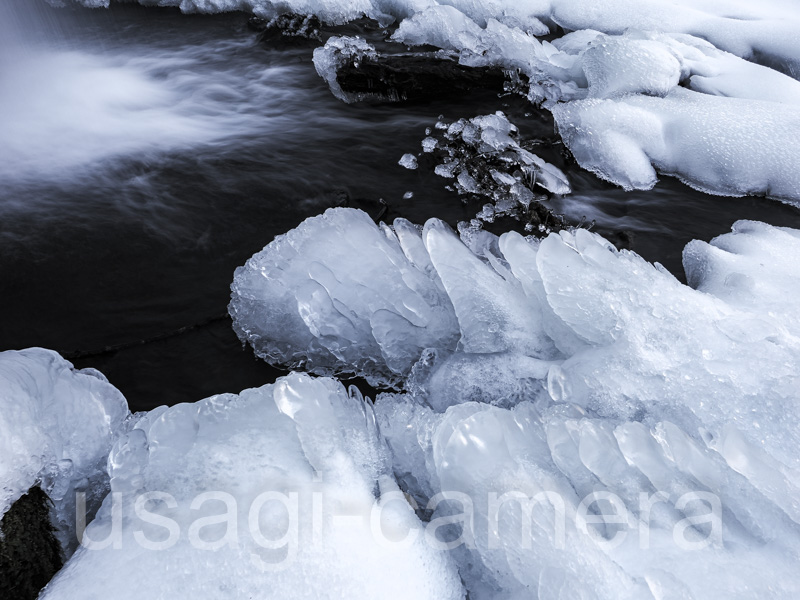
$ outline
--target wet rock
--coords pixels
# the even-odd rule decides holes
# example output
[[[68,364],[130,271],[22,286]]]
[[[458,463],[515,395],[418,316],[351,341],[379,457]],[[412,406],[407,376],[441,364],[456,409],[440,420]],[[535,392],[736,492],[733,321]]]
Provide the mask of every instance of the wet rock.
[[[475,68],[459,64],[456,54],[445,52],[414,52],[410,53],[386,54],[380,53],[357,60],[350,60],[341,64],[337,72],[337,80],[343,92],[365,99],[381,100],[394,102],[419,101],[464,95],[475,89],[488,89],[502,93],[505,80],[503,70],[485,67]]]
[[[50,518],[51,501],[45,492],[38,487],[33,487],[13,504],[0,521],[0,597],[9,600],[34,600],[40,591],[63,565],[63,554]]]

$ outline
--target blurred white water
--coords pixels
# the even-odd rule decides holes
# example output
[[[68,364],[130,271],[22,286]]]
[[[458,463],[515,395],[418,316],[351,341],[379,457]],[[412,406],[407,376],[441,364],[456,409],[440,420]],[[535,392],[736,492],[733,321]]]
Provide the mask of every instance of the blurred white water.
[[[272,130],[280,112],[269,108],[286,101],[296,71],[288,67],[272,67],[250,61],[236,64],[236,53],[253,45],[252,37],[233,40],[206,40],[199,44],[179,44],[174,47],[87,45],[53,34],[53,9],[43,8],[37,2],[4,2],[0,8],[0,180],[7,182],[58,178],[121,156],[150,160],[162,152],[179,151]]]

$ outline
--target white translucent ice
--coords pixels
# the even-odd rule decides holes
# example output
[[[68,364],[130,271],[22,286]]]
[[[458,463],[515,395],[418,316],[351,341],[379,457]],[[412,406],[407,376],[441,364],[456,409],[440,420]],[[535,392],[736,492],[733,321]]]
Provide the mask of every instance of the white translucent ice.
[[[127,403],[121,393],[94,369],[77,370],[55,352],[38,348],[0,353],[0,517],[15,501],[37,483],[48,493],[54,504],[53,519],[64,549],[68,552],[74,547],[75,511],[75,490],[85,492],[90,505],[100,500],[107,487],[106,458],[117,433],[128,415]]]
[[[392,479],[386,448],[377,428],[370,402],[333,380],[293,374],[263,387],[152,411],[116,444],[109,458],[112,492],[87,530],[85,543],[46,590],[42,598],[128,599],[153,598],[253,598],[274,600],[394,597],[427,600],[459,600],[465,594],[450,556],[426,543],[420,535],[405,544],[405,538],[423,527]]]
[[[384,396],[378,400],[379,421],[393,448],[396,472],[423,506],[433,494],[445,492],[452,502],[440,502],[434,497],[432,522],[447,515],[459,515],[463,536],[473,544],[461,559],[461,572],[472,598],[600,598],[604,599],[719,598],[794,598],[800,591],[800,581],[794,566],[800,553],[800,528],[777,503],[766,499],[754,478],[740,472],[719,453],[671,421],[633,421],[594,417],[571,404],[542,405],[526,400],[509,409],[474,403],[460,404],[439,415],[407,396]],[[750,450],[742,458],[757,459],[758,452]]]
[[[407,395],[383,395],[377,402],[380,426],[391,445],[397,479],[422,505],[440,491],[468,494],[475,508],[474,549],[454,551],[471,597],[509,597],[537,588],[540,597],[663,598],[795,597],[800,581],[793,571],[800,549],[800,436],[794,424],[800,419],[800,318],[794,299],[799,280],[800,232],[742,220],[710,243],[692,242],[683,255],[690,286],[631,252],[618,250],[598,235],[580,229],[553,234],[538,242],[513,233],[475,235],[466,247],[443,223],[431,220],[417,240],[415,259],[444,290],[458,323],[457,345],[428,340],[406,380]],[[315,256],[287,255],[284,273],[335,252],[356,234],[368,240],[382,231],[357,211],[339,208],[334,219],[314,220],[315,239],[330,245],[302,247]],[[494,526],[489,494],[501,495],[512,492],[531,498],[540,492],[554,492],[563,501],[567,522],[563,544],[554,532],[552,512],[538,513],[531,543],[520,541],[521,513],[513,508]],[[608,492],[624,506],[622,523],[636,533],[615,547],[605,544],[617,530],[607,523],[587,536],[575,520],[583,500],[590,492]],[[364,268],[364,253],[336,254],[336,281]],[[650,517],[640,501],[662,491],[667,505],[652,509],[649,547],[641,547],[641,522]],[[372,308],[355,299],[338,308],[355,322],[368,322]],[[346,340],[350,348],[360,347],[377,365],[383,357],[367,334],[360,341]],[[275,304],[247,315],[256,321],[285,309]],[[390,271],[382,271],[369,278],[377,291]],[[456,509],[452,503],[434,512],[436,518]],[[720,530],[708,511],[723,518]]]
[[[396,221],[394,230],[377,226],[364,212],[347,209],[330,209],[320,216],[308,219],[296,229],[280,236],[236,271],[229,310],[240,338],[250,342],[257,354],[268,361],[321,373],[357,373],[376,383],[394,384],[407,374],[425,348],[438,345],[452,350],[458,340],[458,327],[450,301],[424,247],[420,231],[405,220]]]

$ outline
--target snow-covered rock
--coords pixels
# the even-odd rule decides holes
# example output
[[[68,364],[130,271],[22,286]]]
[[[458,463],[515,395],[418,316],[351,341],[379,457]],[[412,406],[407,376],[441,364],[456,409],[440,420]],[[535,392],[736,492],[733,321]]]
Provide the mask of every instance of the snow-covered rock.
[[[78,543],[75,537],[76,492],[85,492],[87,506],[96,508],[108,489],[106,458],[129,413],[125,398],[95,369],[77,370],[55,352],[38,348],[0,353],[0,518],[17,499],[35,485],[40,485],[53,501],[53,523],[65,551],[68,555]]]
[[[696,189],[719,195],[764,195],[796,204],[800,203],[800,176],[796,158],[800,153],[800,107],[793,105],[708,95],[677,87],[664,97],[637,94],[615,99],[590,99],[555,105],[552,111],[563,139],[581,166],[626,189],[650,189],[657,183],[657,172],[675,176]]]
[[[74,598],[77,590],[82,598],[217,598],[221,596],[264,599],[319,598],[375,598],[386,597],[455,600],[463,597],[462,586],[450,557],[426,543],[422,525],[394,483],[384,443],[378,431],[370,402],[333,380],[292,374],[264,387],[150,411],[114,448],[109,458],[112,492],[85,533],[84,544],[43,593],[44,599]]]

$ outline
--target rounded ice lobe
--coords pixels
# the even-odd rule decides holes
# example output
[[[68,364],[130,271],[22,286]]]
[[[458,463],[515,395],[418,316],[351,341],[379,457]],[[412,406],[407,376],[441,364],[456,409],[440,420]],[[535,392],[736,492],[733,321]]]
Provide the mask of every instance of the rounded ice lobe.
[[[426,600],[459,600],[465,595],[451,558],[426,542],[422,526],[391,477],[388,455],[368,399],[334,381],[293,373],[267,386],[152,411],[115,445],[110,457],[112,492],[84,535],[98,544],[109,535],[119,541],[104,548],[81,548],[48,587],[42,598],[73,598],[77,588],[83,598],[218,598],[221,591],[227,596],[265,599],[402,597]],[[142,573],[168,573],[168,577],[142,577]]]
[[[251,343],[258,355],[271,362],[292,367],[299,366],[316,373],[351,373],[361,375],[377,385],[396,385],[409,371],[424,349],[430,347],[455,348],[458,331],[452,306],[424,248],[420,232],[404,220],[395,221],[395,230],[377,227],[364,212],[348,209],[329,209],[324,215],[306,220],[300,227],[278,238],[236,271],[229,310],[240,338]]]

